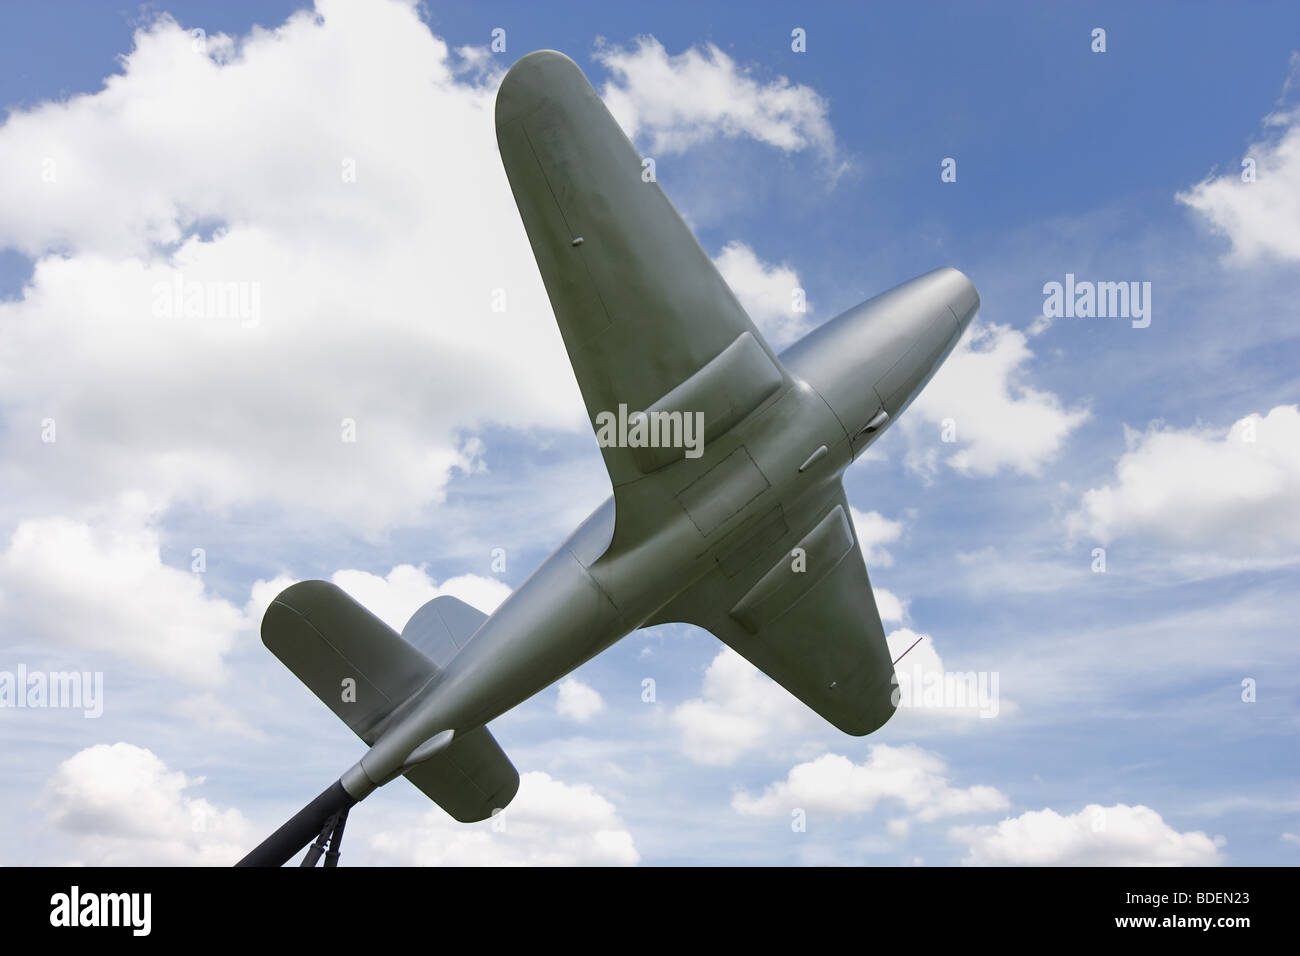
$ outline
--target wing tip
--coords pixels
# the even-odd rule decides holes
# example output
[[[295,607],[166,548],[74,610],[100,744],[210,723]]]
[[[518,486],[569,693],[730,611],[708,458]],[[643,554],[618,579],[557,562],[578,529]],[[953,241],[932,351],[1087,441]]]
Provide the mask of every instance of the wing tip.
[[[861,696],[862,706],[856,709],[852,715],[842,720],[830,720],[838,729],[847,734],[858,737],[866,736],[879,730],[894,716],[898,709],[898,681],[896,672],[891,665],[887,678],[879,682],[868,692]]]
[[[528,53],[513,64],[507,72],[498,89],[495,106],[495,122],[498,129],[536,108],[546,97],[547,92],[576,79],[582,84],[589,85],[585,75],[576,62],[564,53],[549,48]]]

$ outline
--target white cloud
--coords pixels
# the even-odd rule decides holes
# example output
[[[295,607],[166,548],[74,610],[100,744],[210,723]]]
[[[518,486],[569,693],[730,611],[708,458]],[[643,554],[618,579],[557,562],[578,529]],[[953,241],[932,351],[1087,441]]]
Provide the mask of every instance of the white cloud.
[[[1006,797],[993,787],[979,785],[967,788],[953,788],[948,780],[946,762],[938,755],[909,744],[901,747],[878,744],[870,747],[866,760],[858,765],[845,756],[829,753],[791,768],[786,780],[771,784],[756,798],[741,790],[732,800],[733,808],[745,815],[785,816],[795,808],[837,816],[871,813],[882,800],[900,804],[915,820],[926,822],[948,816],[1002,810],[1009,805]],[[902,832],[897,824],[890,824],[890,832],[896,837]]]
[[[1086,491],[1077,510],[1067,517],[1067,525],[1074,536],[1087,536],[1104,544],[1126,536],[1145,536],[1169,547],[1213,554],[1229,559],[1282,560],[1300,557],[1300,408],[1294,405],[1274,407],[1267,415],[1250,414],[1228,428],[1196,427],[1179,430],[1155,425],[1143,434],[1126,428],[1127,451],[1117,461],[1114,483]]]
[[[1025,384],[1023,366],[1033,357],[1026,334],[1006,326],[984,324],[976,321],[900,421],[915,445],[906,460],[912,469],[931,475],[937,468],[940,454],[954,470],[972,476],[990,476],[1004,469],[1032,476],[1040,474],[1043,466],[1056,457],[1069,435],[1090,416],[1085,408],[1066,409],[1056,395]],[[941,430],[949,419],[956,430],[954,444],[941,443]]]
[[[792,695],[731,649],[724,646],[706,670],[701,697],[688,700],[673,710],[671,719],[682,731],[683,750],[688,759],[700,764],[730,765],[746,752],[760,745],[770,746],[777,735],[788,735],[810,728],[818,717]]]
[[[267,741],[267,734],[249,721],[239,710],[211,692],[180,699],[171,705],[172,713],[191,721],[208,734],[238,736],[260,743]]]
[[[239,608],[206,593],[202,575],[162,564],[158,534],[147,511],[137,502],[125,505],[99,528],[61,516],[25,520],[18,525],[0,559],[0,610],[13,637],[114,653],[191,685],[216,686],[226,678],[224,658],[247,623]]]
[[[1263,122],[1270,132],[1263,140],[1252,145],[1241,159],[1222,175],[1211,175],[1193,187],[1176,195],[1176,199],[1201,214],[1214,231],[1225,236],[1231,243],[1230,262],[1240,265],[1271,259],[1287,262],[1300,262],[1300,109],[1279,111],[1266,117]],[[1247,159],[1254,160],[1254,182],[1242,181],[1244,169],[1238,163]],[[1292,54],[1290,85],[1300,78],[1300,54]]]
[[[726,244],[714,262],[722,276],[774,350],[778,351],[801,338],[811,329],[807,311],[795,311],[796,292],[803,293],[802,306],[811,309],[796,272],[786,265],[772,265],[762,262],[748,245],[737,240]]]
[[[1077,561],[1072,564],[1064,563],[1059,555],[990,545],[973,552],[956,552],[955,558],[962,571],[961,581],[970,593],[984,596],[1003,593],[1024,594],[1036,594],[1060,592],[1084,582],[1091,573],[1089,561]]]
[[[731,138],[747,136],[789,152],[813,148],[829,158],[836,150],[826,101],[808,86],[792,84],[784,75],[766,84],[756,80],[712,43],[670,57],[657,39],[643,35],[632,49],[601,43],[594,56],[614,77],[604,88],[603,99],[630,138],[645,137],[652,153],[677,154],[696,144],[719,136]]]
[[[862,548],[865,560],[869,568],[873,566],[887,567],[893,565],[893,557],[882,545],[898,542],[902,534],[905,522],[886,518],[876,511],[864,512],[851,507],[850,511],[856,533]]]
[[[169,770],[161,759],[147,749],[121,742],[110,745],[100,744],[84,749],[61,763],[46,784],[43,802],[49,821],[57,829],[74,837],[85,864],[106,866],[232,865],[257,841],[255,831],[236,808],[221,810],[202,798],[189,795],[204,779]]]
[[[681,730],[683,754],[692,762],[708,765],[731,765],[753,749],[808,745],[830,726],[817,714],[730,648],[723,646],[707,668],[699,696],[685,701],[670,712],[673,723]],[[915,647],[899,665],[900,706],[943,720],[979,718],[982,713],[1007,714],[1017,711],[1015,703],[1002,696],[999,677],[965,672],[947,673],[930,638]],[[885,588],[873,588],[882,622],[900,622],[906,618],[906,604]],[[896,658],[920,636],[904,627],[886,635],[892,658]],[[930,684],[939,686],[937,698]]]
[[[246,619],[260,630],[261,623],[269,606],[278,594],[299,580],[298,578],[282,574],[270,580],[257,580],[250,589],[250,598],[245,607],[244,611]]]
[[[1166,866],[1204,866],[1222,863],[1219,851],[1222,838],[1212,839],[1200,831],[1178,832],[1164,822],[1160,815],[1150,807],[1119,804],[1107,808],[1092,803],[1070,817],[1049,809],[1027,812],[994,825],[953,827],[949,838],[969,846],[963,862],[968,865]]]
[[[22,299],[0,303],[1,454],[10,464],[13,495],[50,501],[49,510],[116,497],[124,489],[143,489],[155,500],[220,508],[266,502],[303,514],[314,512],[364,534],[421,522],[421,512],[439,503],[452,473],[481,467],[480,446],[466,437],[485,424],[585,431],[582,404],[497,152],[492,114],[495,83],[458,77],[444,42],[430,34],[411,4],[321,0],[318,18],[309,10],[237,40],[209,35],[207,54],[195,53],[189,33],[165,16],[136,33],[135,47],[101,91],[12,112],[0,131],[0,167],[18,172],[0,181],[0,244],[40,258]],[[172,303],[166,291],[178,277],[209,291],[233,282],[258,309],[256,326],[245,328],[245,313]],[[57,424],[57,442],[38,442],[46,418]],[[189,234],[197,224],[220,224],[207,240]],[[507,311],[490,310],[497,289],[506,293]],[[343,441],[344,418],[355,422],[356,442]]]
[[[384,577],[356,569],[341,570],[332,574],[331,581],[346,592],[391,627],[400,632],[413,614],[428,601],[440,595],[452,595],[486,613],[492,613],[511,592],[511,587],[497,579],[471,574],[448,578],[440,586],[421,568],[403,564],[395,567]]]
[[[600,694],[593,688],[573,677],[569,677],[559,683],[556,704],[556,713],[580,723],[585,723],[606,707]]]
[[[905,840],[911,831],[911,824],[909,820],[905,818],[897,818],[889,821],[886,825],[886,831],[891,838],[897,841],[901,841]]]
[[[986,720],[1013,713],[1018,709],[1014,702],[1002,696],[1000,671],[949,671],[937,651],[934,639],[929,634],[920,634],[908,628],[901,628],[887,634],[887,642],[892,660],[896,660],[895,671],[898,680],[899,710],[918,713],[928,718],[963,721]]]
[[[196,686],[215,687],[226,679],[226,658],[242,632],[256,631],[267,608],[275,596],[298,579],[286,576],[254,583],[244,609],[206,594],[203,575],[163,564],[154,515],[138,500],[129,500],[94,526],[60,516],[21,521],[0,559],[0,612],[12,637],[110,652],[164,675]],[[511,593],[511,587],[497,579],[468,573],[436,582],[421,568],[399,564],[384,577],[351,568],[334,573],[331,580],[399,632],[415,611],[434,597],[451,594],[489,614]],[[209,692],[174,702],[172,711],[212,731],[260,739],[260,732]]]
[[[471,825],[455,823],[440,810],[429,810],[417,827],[380,833],[371,840],[371,848],[398,865],[447,866],[591,866],[634,865],[641,860],[632,836],[618,816],[614,805],[587,784],[566,784],[538,771],[521,774],[519,793],[507,808],[491,820]]]
[[[888,589],[873,587],[873,591],[878,613],[883,623],[900,622],[906,619],[907,613],[907,604]]]
[[[472,435],[488,425],[585,433],[588,428],[580,397],[498,155],[492,114],[498,74],[477,51],[453,52],[422,22],[414,3],[324,0],[275,27],[235,37],[208,35],[204,52],[178,23],[163,15],[136,32],[134,47],[101,90],[10,112],[0,132],[0,217],[0,243],[38,259],[22,299],[0,302],[0,455],[12,464],[13,498],[39,498],[59,513],[139,488],[158,501],[219,509],[269,504],[377,538],[388,528],[421,524],[456,473],[480,471],[485,457]],[[599,55],[616,77],[610,99],[658,141],[676,151],[713,134],[752,137],[787,150],[834,147],[824,101],[804,85],[756,82],[714,47],[670,58],[647,37],[630,51],[607,48]],[[206,295],[232,286],[256,319],[189,294],[191,284]],[[46,418],[57,424],[57,443],[35,444]],[[355,441],[344,441],[345,420],[355,424]],[[505,294],[506,311],[492,311],[498,293]]]

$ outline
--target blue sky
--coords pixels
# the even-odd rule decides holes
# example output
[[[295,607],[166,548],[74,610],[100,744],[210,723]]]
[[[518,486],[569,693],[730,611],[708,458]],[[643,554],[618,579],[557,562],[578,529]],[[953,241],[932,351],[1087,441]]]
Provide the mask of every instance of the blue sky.
[[[359,863],[1294,864],[1300,849],[1296,751],[1300,529],[1297,297],[1300,292],[1300,10],[1278,2],[1240,11],[1208,4],[932,6],[615,7],[328,2],[314,19],[297,4],[52,5],[5,9],[0,138],[0,670],[102,672],[103,716],[70,708],[0,709],[4,863],[230,862],[358,758],[362,746],[261,645],[255,628],[269,597],[292,580],[330,577],[396,626],[434,593],[453,593],[490,610],[608,493],[608,483],[494,148],[490,104],[502,71],[532,48],[568,52],[602,93],[751,314],[778,346],[868,297],[940,264],[962,268],[982,292],[981,316],[925,393],[845,479],[888,631],[924,674],[997,673],[1002,707],[993,719],[950,708],[909,708],[865,740],[838,734],[699,630],[673,625],[636,633],[492,725],[525,781],[501,828],[456,826],[403,781],[375,793],[349,821],[349,859]],[[1044,285],[1065,278],[1150,283],[1150,326],[1119,318],[1044,318]],[[158,315],[156,287],[176,276],[256,290],[257,317]],[[807,291],[808,314],[789,312],[792,288]],[[359,442],[339,441],[340,419],[357,421]],[[509,293],[504,315],[487,308],[494,289]],[[506,52],[486,49],[496,27],[506,30]],[[807,52],[791,51],[793,28],[807,30]]]

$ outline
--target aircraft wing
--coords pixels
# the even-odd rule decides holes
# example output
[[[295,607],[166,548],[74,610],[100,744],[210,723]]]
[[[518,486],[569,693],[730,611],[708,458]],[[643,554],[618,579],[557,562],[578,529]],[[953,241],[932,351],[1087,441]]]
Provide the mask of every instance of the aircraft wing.
[[[818,508],[796,525],[778,509],[758,521],[745,543],[719,558],[718,567],[673,601],[652,623],[682,621],[707,629],[839,729],[852,735],[865,735],[881,727],[895,711],[894,668],[843,488],[839,488]]]
[[[575,63],[561,54],[543,50],[524,57],[507,73],[498,92],[495,122],[500,153],[594,429],[601,413],[677,408],[704,411],[708,441],[789,382],[787,374],[656,181],[643,180],[642,158]],[[644,449],[604,447],[602,452],[615,489],[682,456],[648,454]]]

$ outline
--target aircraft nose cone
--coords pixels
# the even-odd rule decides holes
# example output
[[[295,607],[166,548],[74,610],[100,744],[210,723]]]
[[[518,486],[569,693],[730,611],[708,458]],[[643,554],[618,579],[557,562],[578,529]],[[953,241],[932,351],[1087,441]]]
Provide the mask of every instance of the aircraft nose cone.
[[[948,268],[943,271],[942,281],[947,289],[947,300],[961,329],[965,329],[977,312],[981,303],[980,297],[974,285],[966,275],[954,268]]]

